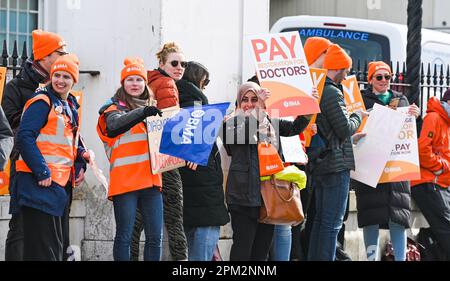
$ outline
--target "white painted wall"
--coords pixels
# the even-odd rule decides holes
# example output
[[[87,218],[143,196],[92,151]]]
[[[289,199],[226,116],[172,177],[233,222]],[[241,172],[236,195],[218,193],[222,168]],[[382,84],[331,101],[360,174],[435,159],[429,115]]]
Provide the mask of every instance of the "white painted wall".
[[[44,12],[46,19],[42,28],[56,32],[63,36],[68,45],[68,50],[77,54],[80,60],[80,70],[97,70],[102,73],[95,78],[87,74],[80,75],[80,80],[75,89],[84,91],[84,95],[82,129],[82,133],[88,146],[96,152],[98,164],[102,170],[107,171],[108,164],[103,147],[97,135],[95,128],[98,116],[98,110],[105,101],[113,95],[115,91],[120,85],[120,72],[123,66],[123,59],[127,56],[139,56],[144,59],[146,67],[154,67],[156,60],[153,55],[159,47],[160,37],[160,0],[135,0],[131,1],[111,0],[97,0],[93,1],[81,0],[46,0]],[[88,183],[96,184],[95,179],[89,176]]]

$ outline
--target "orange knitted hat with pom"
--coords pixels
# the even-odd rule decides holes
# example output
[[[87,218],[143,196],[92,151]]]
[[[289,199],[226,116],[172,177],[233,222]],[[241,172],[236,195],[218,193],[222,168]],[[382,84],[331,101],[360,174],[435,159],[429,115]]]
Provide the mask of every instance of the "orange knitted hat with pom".
[[[70,73],[73,78],[75,83],[79,82],[78,81],[79,75],[79,62],[78,57],[74,54],[69,54],[60,57],[52,64],[51,68],[50,77],[52,77],[53,73],[57,71],[64,71]]]
[[[137,57],[129,57],[125,58],[124,63],[125,66],[121,72],[121,84],[127,76],[136,75],[143,77],[143,78],[147,83],[147,73],[144,66],[144,62],[141,58]]]

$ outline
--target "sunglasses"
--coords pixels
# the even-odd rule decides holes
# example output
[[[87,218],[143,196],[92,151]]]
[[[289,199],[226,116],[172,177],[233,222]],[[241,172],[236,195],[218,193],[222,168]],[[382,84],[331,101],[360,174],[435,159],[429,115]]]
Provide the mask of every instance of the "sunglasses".
[[[203,83],[204,88],[205,87],[209,84],[210,80],[209,79],[205,79]]]
[[[173,60],[175,61],[171,61],[170,63],[172,66],[173,67],[177,67],[179,63],[180,63],[180,64],[182,68],[186,68],[187,66],[187,62],[185,61],[181,61]]]
[[[64,51],[60,51],[56,50],[55,52],[61,56],[68,55],[68,53]]]
[[[375,78],[377,81],[381,81],[383,80],[383,76],[386,81],[390,81],[391,80],[391,76],[386,74],[387,75],[382,76],[384,75],[379,75],[375,76]]]

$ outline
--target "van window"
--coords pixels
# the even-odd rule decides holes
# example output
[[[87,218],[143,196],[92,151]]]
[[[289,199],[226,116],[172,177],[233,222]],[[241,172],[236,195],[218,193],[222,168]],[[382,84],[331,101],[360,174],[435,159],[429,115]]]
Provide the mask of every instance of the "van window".
[[[373,60],[389,62],[390,60],[390,50],[389,41],[387,37],[381,35],[365,32],[342,29],[311,28],[300,28],[290,28],[282,30],[282,32],[294,31],[298,31],[303,43],[305,42],[307,38],[316,36],[320,37],[324,37],[335,43],[339,44],[352,58],[355,67],[359,59],[362,67],[366,61],[375,61]]]

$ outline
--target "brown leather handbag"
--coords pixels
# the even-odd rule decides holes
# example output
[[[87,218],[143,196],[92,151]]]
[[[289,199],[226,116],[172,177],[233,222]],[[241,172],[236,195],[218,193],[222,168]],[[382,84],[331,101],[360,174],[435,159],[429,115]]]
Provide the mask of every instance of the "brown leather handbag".
[[[270,180],[262,181],[261,184],[261,193],[263,201],[260,210],[259,222],[269,224],[286,225],[290,225],[294,226],[300,224],[304,219],[304,214],[300,197],[300,190],[295,183],[282,180],[278,180],[271,176]]]

